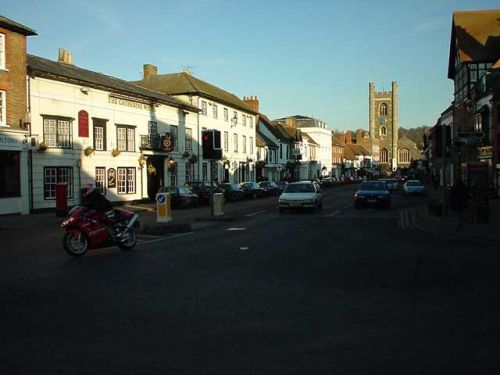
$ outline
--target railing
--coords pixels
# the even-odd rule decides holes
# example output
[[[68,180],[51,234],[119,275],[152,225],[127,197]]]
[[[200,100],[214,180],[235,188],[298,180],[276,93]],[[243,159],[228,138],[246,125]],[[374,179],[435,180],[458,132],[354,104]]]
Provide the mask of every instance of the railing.
[[[150,135],[141,135],[140,138],[140,149],[159,150],[160,148],[160,136],[156,134],[152,134]]]

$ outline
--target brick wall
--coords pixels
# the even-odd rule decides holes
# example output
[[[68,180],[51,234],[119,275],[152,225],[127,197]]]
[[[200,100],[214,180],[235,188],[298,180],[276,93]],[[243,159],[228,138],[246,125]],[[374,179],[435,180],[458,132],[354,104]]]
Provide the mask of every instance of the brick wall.
[[[13,128],[20,128],[20,122],[24,120],[27,107],[26,77],[27,73],[26,65],[27,61],[26,52],[26,36],[0,27],[0,33],[5,34],[5,48],[6,70],[0,70],[0,90],[6,91],[6,98],[7,104],[6,106],[7,124]]]

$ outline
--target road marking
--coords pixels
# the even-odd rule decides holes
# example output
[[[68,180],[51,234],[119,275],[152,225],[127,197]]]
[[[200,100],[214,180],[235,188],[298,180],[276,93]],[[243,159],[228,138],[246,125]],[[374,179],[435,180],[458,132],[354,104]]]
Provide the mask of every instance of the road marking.
[[[240,247],[240,250],[245,251],[249,250],[249,247]]]
[[[347,209],[353,205],[354,204],[350,203],[344,207],[343,208],[343,209]]]
[[[129,205],[124,206],[127,207],[143,210],[151,212],[155,212],[156,210],[155,208],[151,208],[139,206]]]
[[[330,217],[334,216],[341,212],[340,208],[339,210],[337,210],[331,214],[330,214],[326,216]]]
[[[228,228],[227,231],[245,231],[246,229],[247,228],[233,227],[232,228]]]
[[[263,210],[259,211],[244,215],[247,217],[249,217],[263,213],[267,212],[265,211],[267,210]]]

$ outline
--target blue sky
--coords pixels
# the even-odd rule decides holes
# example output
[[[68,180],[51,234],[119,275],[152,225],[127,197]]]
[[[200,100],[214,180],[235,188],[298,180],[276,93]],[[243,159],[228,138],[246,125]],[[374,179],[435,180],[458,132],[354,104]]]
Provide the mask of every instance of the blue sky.
[[[452,83],[447,77],[447,71],[452,11],[457,10],[498,9],[498,1],[482,0],[361,0],[313,0],[307,1],[285,0],[250,1],[198,0],[185,1],[155,0],[146,2],[123,0],[116,1],[96,0],[10,0],[2,2],[1,14],[36,30],[38,35],[28,39],[28,53],[56,60],[60,46],[72,52],[74,63],[80,67],[128,80],[140,80],[144,63],[156,64],[159,73],[178,72],[189,65],[193,75],[239,96],[259,96],[261,112],[273,119],[296,114],[308,115],[325,121],[331,129],[368,129],[368,82],[375,82],[377,90],[390,89],[392,80],[399,83],[399,122],[402,127],[432,125],[452,100]]]

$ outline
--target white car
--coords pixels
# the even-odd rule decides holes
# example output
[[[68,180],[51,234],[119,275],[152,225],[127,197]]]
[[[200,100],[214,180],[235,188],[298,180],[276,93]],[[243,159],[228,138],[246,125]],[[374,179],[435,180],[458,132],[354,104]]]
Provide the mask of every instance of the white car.
[[[280,196],[278,202],[279,212],[282,213],[287,209],[299,209],[310,208],[316,210],[321,210],[323,203],[323,196],[320,185],[315,182],[301,181],[288,184],[283,192]]]
[[[411,194],[418,195],[424,195],[425,193],[425,187],[420,180],[408,180],[403,186],[403,191],[404,195],[413,195]]]

